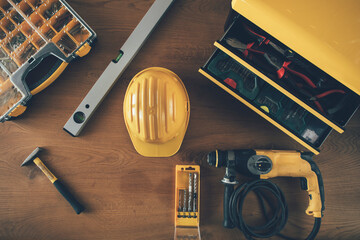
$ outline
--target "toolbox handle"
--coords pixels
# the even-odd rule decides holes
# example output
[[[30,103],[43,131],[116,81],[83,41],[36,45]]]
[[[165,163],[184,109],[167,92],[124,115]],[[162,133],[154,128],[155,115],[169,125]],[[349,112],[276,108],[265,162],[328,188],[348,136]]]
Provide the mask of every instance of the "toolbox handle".
[[[40,92],[50,85],[50,84],[56,80],[65,69],[68,65],[68,63],[58,58],[57,59],[50,68],[50,70],[45,72],[45,74],[38,80],[37,80],[31,84],[28,85],[30,90],[30,94],[34,95]],[[41,69],[41,61],[37,66],[30,70],[28,74],[34,71],[38,72],[39,71],[44,71],[44,69]],[[56,56],[51,55],[54,57]]]
[[[68,63],[53,55],[48,55],[47,57],[36,60],[35,61],[30,59],[29,62],[32,65],[25,71],[24,76],[25,74],[24,80],[29,89],[31,95],[34,95],[40,92],[50,85],[54,81],[58,78],[60,74],[64,71],[68,64]],[[10,117],[17,117],[23,113],[26,109],[26,105],[20,104],[12,111],[9,114]],[[43,68],[42,63],[48,56],[52,57],[52,61],[50,61],[50,65],[47,66],[46,71],[44,71],[44,66]],[[45,72],[41,75],[39,75],[39,72]]]
[[[35,58],[30,58],[26,64],[28,65],[25,71],[21,74],[21,78],[24,85],[28,87],[31,95],[34,95],[45,89],[47,87],[58,78],[60,74],[64,71],[68,64],[69,63],[65,61],[55,53],[56,54],[49,53],[48,51],[52,50],[53,46],[49,46],[47,49],[46,47],[42,50],[46,53],[39,57]]]

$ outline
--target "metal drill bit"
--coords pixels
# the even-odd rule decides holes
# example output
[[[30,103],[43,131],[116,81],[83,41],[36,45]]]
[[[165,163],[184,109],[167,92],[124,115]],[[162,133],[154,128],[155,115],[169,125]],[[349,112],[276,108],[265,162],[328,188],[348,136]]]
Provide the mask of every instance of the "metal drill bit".
[[[196,212],[197,210],[197,196],[198,188],[197,190],[198,186],[198,174],[196,173],[194,173],[194,182],[193,180],[194,184],[193,199],[193,212]]]
[[[183,196],[183,212],[187,212],[187,191],[188,190],[184,189]]]
[[[180,189],[179,192],[178,207],[178,212],[182,212],[183,210],[182,201],[183,203],[182,199],[183,193],[184,190]]]
[[[189,173],[189,189],[188,204],[188,211],[191,212],[192,210],[192,196],[193,198],[192,193],[192,173]]]

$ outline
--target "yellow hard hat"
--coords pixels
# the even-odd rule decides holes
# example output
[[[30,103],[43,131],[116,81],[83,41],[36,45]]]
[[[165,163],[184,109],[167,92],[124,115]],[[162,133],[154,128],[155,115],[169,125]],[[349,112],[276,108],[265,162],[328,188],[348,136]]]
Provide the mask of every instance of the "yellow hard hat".
[[[174,73],[168,69],[157,67],[152,67],[144,70],[135,75],[128,86],[125,96],[123,108],[125,123],[134,147],[139,154],[149,157],[166,157],[174,155],[179,150],[188,125],[190,113],[190,105],[188,95],[184,85],[179,77]]]

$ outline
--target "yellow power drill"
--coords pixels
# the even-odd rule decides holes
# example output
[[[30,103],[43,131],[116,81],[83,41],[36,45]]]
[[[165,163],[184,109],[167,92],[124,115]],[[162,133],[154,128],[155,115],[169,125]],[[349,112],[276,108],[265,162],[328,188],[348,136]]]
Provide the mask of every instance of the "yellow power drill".
[[[277,199],[283,199],[284,203],[283,208],[285,212],[281,226],[276,228],[272,234],[279,234],[279,232],[285,224],[287,219],[287,207],[284,196],[277,186],[266,179],[277,177],[299,177],[302,189],[308,191],[309,199],[309,205],[305,212],[309,215],[315,216],[315,222],[313,230],[307,239],[314,239],[320,227],[324,209],[324,186],[320,170],[312,159],[313,154],[308,152],[304,152],[281,150],[264,150],[243,149],[239,150],[223,151],[217,150],[208,154],[207,159],[208,164],[219,168],[226,167],[225,175],[221,182],[225,184],[224,199],[224,220],[223,225],[227,228],[233,228],[235,225],[240,228],[249,240],[252,236],[259,237],[251,231],[251,227],[247,226],[244,227],[244,223],[237,219],[242,219],[241,211],[236,214],[233,212],[239,209],[239,203],[243,204],[243,199],[240,200],[235,198],[245,198],[247,193],[243,191],[252,190],[256,193],[260,187],[269,188],[276,187],[272,191],[276,193],[281,192]],[[236,180],[236,172],[244,175],[261,179],[245,186],[240,186],[234,191],[234,186],[238,183]],[[267,234],[266,238],[273,235]]]

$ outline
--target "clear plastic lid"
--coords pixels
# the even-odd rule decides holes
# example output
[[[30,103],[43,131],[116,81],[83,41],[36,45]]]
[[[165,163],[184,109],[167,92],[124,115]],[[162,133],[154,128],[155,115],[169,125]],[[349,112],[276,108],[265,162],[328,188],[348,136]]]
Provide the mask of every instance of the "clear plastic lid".
[[[86,27],[73,10],[69,8],[64,1],[54,0],[0,0],[0,94],[0,117],[2,118],[12,110],[22,99],[28,97],[29,93],[20,92],[20,89],[26,89],[26,83],[21,79],[15,79],[14,75],[31,57],[36,58],[36,54],[47,44],[52,43],[64,54],[63,58],[66,59],[70,57],[90,38],[94,35],[88,27]]]
[[[0,115],[4,115],[7,112],[12,108],[22,99],[23,95],[14,85],[10,80],[8,75],[4,70],[0,69]]]

